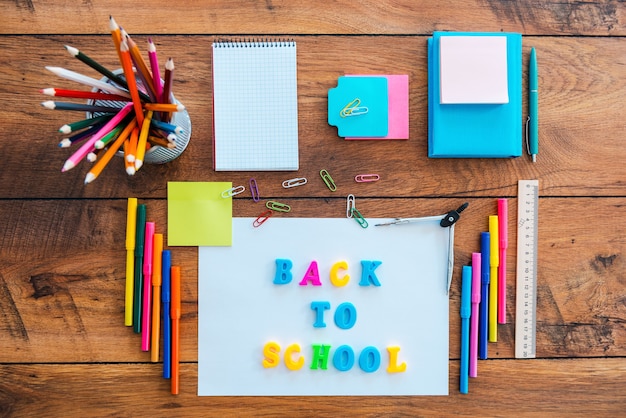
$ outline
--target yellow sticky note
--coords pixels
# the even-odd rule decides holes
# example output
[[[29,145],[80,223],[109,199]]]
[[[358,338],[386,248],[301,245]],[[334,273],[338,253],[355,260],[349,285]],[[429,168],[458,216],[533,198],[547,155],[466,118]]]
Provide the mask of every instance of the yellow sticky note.
[[[220,193],[232,187],[232,182],[168,182],[168,246],[232,246],[232,198],[223,198]]]

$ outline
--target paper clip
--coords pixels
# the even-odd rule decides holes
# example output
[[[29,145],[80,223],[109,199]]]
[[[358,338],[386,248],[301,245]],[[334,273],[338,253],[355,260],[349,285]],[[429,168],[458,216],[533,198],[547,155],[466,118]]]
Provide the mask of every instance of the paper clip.
[[[250,178],[249,183],[251,193],[253,201],[257,203],[260,199],[260,196],[257,183],[255,178]]]
[[[222,192],[221,195],[222,198],[228,198],[236,195],[241,193],[246,190],[244,186],[236,186],[238,187],[233,187]]]
[[[329,189],[333,192],[337,190],[336,184],[334,182],[332,178],[326,169],[322,169],[321,171],[320,169],[320,175],[322,179]]]
[[[352,210],[353,217],[362,228],[366,228],[368,227],[368,223],[356,207],[353,207]]]
[[[356,98],[348,103],[340,112],[340,117],[345,118],[345,117],[356,116],[362,115],[368,113],[368,108],[359,106],[361,102],[360,98]]]
[[[380,176],[377,174],[360,174],[356,176],[355,177],[355,181],[358,182],[374,182],[379,180]]]
[[[347,209],[346,214],[347,218],[352,218],[353,216],[353,209],[355,209],[355,196],[351,194],[350,193],[347,197]]]
[[[295,179],[291,179],[283,181],[282,186],[284,188],[290,188],[303,185],[307,183],[307,179],[305,178],[293,178]]]
[[[271,217],[273,213],[271,210],[267,210],[259,215],[253,222],[253,226],[255,227],[259,227],[261,225]]]
[[[266,207],[271,210],[281,212],[289,212],[291,209],[289,205],[282,203],[274,201],[270,201],[266,202]]]

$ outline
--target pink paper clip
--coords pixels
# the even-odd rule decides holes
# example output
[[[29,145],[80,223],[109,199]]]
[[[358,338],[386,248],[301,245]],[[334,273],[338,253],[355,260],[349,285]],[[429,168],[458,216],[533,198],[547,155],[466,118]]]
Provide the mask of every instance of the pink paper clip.
[[[260,196],[257,183],[255,178],[250,178],[249,183],[251,193],[253,201],[256,202],[260,201]]]
[[[267,210],[261,214],[253,221],[253,225],[255,228],[260,226],[272,216],[273,212],[272,210]]]
[[[380,176],[377,174],[360,174],[355,176],[355,181],[358,182],[374,182],[379,180]]]

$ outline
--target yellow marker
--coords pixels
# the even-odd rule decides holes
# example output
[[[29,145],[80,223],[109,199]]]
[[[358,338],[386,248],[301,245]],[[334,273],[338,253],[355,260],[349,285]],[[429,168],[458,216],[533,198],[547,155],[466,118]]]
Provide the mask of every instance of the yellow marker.
[[[162,262],[163,240],[163,234],[155,233],[153,240],[153,261],[152,286],[153,292],[152,303],[152,317],[151,348],[151,362],[159,362],[160,325],[161,311],[161,296],[162,274]]]
[[[133,326],[133,304],[134,270],[134,258],[136,230],[137,204],[137,198],[128,198],[127,213],[126,244],[127,255],[126,266],[125,299],[125,326]]]
[[[490,276],[489,299],[489,342],[497,342],[497,331],[498,291],[498,277],[499,255],[499,232],[498,215],[490,215],[489,220],[490,246]]]

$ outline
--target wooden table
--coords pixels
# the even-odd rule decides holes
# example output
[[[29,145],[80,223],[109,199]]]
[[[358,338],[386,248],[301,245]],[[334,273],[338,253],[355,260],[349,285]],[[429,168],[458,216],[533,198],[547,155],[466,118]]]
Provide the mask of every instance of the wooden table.
[[[626,410],[626,163],[626,42],[626,3],[614,0],[585,2],[538,0],[533,2],[400,0],[396,1],[216,1],[72,2],[56,0],[4,2],[0,42],[3,53],[1,97],[0,234],[0,414],[8,416],[171,416],[306,415],[310,416],[375,415],[623,415]],[[262,186],[264,197],[280,197],[293,207],[289,216],[343,216],[347,192],[357,194],[361,211],[371,217],[426,216],[470,203],[456,229],[454,280],[450,296],[449,397],[283,397],[197,398],[197,251],[193,248],[172,248],[173,256],[183,269],[183,292],[181,394],[170,396],[168,382],[160,378],[160,364],[150,363],[148,355],[140,351],[137,335],[123,325],[125,257],[124,242],[127,197],[135,197],[147,205],[154,221],[165,231],[167,181],[228,181],[244,185],[252,173],[217,173],[212,170],[211,43],[216,39],[276,38],[285,36],[297,41],[300,157],[298,176],[313,177],[325,167],[342,186],[341,194],[331,194],[321,182],[312,182],[306,191],[281,189],[285,173],[253,173]],[[62,174],[60,169],[71,151],[57,148],[57,128],[68,121],[69,113],[42,109],[39,88],[75,86],[53,76],[43,66],[59,66],[97,76],[94,72],[68,55],[63,46],[72,45],[111,68],[119,67],[107,27],[110,13],[142,45],[152,35],[161,57],[174,57],[176,68],[174,91],[192,115],[192,142],[181,157],[166,165],[145,167],[132,178],[124,173],[121,159],[114,160],[94,183],[83,185],[88,163]],[[435,160],[427,158],[427,93],[426,40],[434,30],[522,32],[525,82],[529,48],[536,47],[539,61],[540,152],[535,165],[528,158]],[[500,326],[498,342],[490,345],[490,359],[479,363],[479,378],[471,380],[469,395],[458,394],[460,267],[469,262],[499,196],[511,199],[509,277],[515,277],[515,215],[518,179],[540,180],[537,359],[514,359],[515,280],[508,282],[507,324]],[[410,141],[342,141],[326,122],[327,90],[335,85],[338,76],[353,73],[410,75]],[[259,211],[247,198],[236,198],[233,205],[234,216],[257,216]],[[381,182],[358,188],[351,179],[358,172],[378,172]]]

